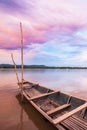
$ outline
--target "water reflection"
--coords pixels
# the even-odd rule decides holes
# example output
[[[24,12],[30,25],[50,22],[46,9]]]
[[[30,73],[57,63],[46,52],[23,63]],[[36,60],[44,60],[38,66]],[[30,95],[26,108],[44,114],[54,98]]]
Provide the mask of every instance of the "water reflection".
[[[37,130],[44,130],[48,129],[52,130],[56,128],[52,127],[50,123],[44,120],[42,116],[32,107],[29,103],[21,104],[19,98],[15,96],[21,91],[18,88],[17,84],[17,80],[15,75],[14,70],[0,70],[0,110],[0,129],[3,130],[30,130],[28,129]],[[25,70],[24,73],[25,79],[32,82],[42,84],[40,85],[45,86],[54,89],[58,89],[64,92],[83,98],[87,100],[87,70],[40,70],[36,69],[38,70]],[[18,73],[21,79],[21,72],[22,71],[18,70]]]
[[[49,69],[28,69],[24,70],[24,76],[26,80],[41,84],[41,85],[54,89],[58,89],[67,93],[76,93],[77,91],[80,92],[87,92],[87,70],[65,70]],[[0,70],[0,89],[3,85],[5,89],[6,85],[12,88],[13,87],[9,84],[16,84],[17,81],[16,76],[14,70],[11,69],[7,70]],[[18,73],[21,80],[21,70],[18,70]]]
[[[16,130],[23,130],[23,107],[21,107],[20,114],[20,124],[19,122],[18,129]]]

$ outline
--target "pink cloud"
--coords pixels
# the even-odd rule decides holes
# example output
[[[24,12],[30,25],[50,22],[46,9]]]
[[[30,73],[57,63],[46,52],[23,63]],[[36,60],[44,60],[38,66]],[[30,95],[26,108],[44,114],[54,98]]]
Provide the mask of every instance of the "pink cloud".
[[[51,36],[49,40],[49,35],[53,36],[52,37],[52,39],[54,39],[59,35],[63,33],[71,34],[71,35],[76,32],[85,28],[87,28],[87,16],[86,14],[87,10],[86,6],[87,2],[83,2],[80,0],[74,1],[76,0],[67,0],[66,2],[63,0],[43,0],[45,1],[39,0],[32,0],[30,1],[26,0],[22,0],[22,2],[20,3],[15,1],[15,6],[20,4],[21,9],[21,13],[19,10],[14,13],[14,7],[13,9],[11,8],[9,12],[5,12],[8,10],[6,9],[5,11],[6,5],[5,3],[2,4],[5,4],[5,8],[4,5],[1,9],[0,16],[1,21],[0,22],[0,48],[6,48],[10,49],[11,48],[15,49],[20,47],[20,33],[19,22],[22,21],[23,25],[24,42],[26,46],[27,45],[33,43],[44,43],[50,40],[51,40]]]

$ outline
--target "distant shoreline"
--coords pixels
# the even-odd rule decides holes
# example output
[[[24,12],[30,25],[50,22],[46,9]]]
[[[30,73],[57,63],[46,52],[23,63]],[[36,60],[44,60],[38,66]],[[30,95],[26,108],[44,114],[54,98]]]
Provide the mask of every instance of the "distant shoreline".
[[[87,67],[58,67],[52,66],[38,65],[24,65],[24,69],[87,69]],[[0,69],[14,69],[14,65],[8,64],[0,64]],[[17,67],[16,65],[17,69],[21,69],[21,65],[17,65]]]

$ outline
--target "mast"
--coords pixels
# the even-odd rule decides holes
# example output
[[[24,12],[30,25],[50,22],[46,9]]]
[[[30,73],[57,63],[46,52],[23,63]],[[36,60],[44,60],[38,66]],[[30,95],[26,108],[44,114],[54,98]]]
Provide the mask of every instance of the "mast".
[[[22,71],[21,80],[22,85],[21,88],[21,96],[23,102],[23,86],[24,76],[23,72],[24,74],[24,70],[23,59],[23,34],[22,27],[22,23],[20,21],[20,27],[21,39],[21,67]]]

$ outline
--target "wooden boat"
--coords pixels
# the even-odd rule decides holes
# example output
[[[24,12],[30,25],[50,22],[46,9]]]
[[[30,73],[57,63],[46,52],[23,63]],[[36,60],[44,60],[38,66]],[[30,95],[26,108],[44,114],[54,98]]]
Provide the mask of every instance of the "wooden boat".
[[[87,112],[86,110],[87,106],[87,102],[85,100],[81,99],[71,96],[68,95],[59,91],[55,91],[44,87],[39,85],[40,84],[35,84],[30,82],[24,81],[23,84],[23,95],[35,108],[37,110],[50,122],[57,128],[60,130],[87,130]],[[22,83],[18,83],[19,86],[22,87]]]
[[[22,80],[24,79],[23,74],[23,36],[22,29],[22,25],[20,22],[21,34],[21,45],[22,43],[21,52],[22,68],[22,72],[21,83],[19,80],[17,71],[15,61],[14,63],[13,54],[12,56],[12,60],[14,64],[16,74],[18,82],[18,84],[21,89],[22,101],[24,96],[34,107],[37,110],[50,122],[59,130],[87,130],[87,101],[68,95],[59,91],[52,90],[39,85],[40,84],[36,84]]]

